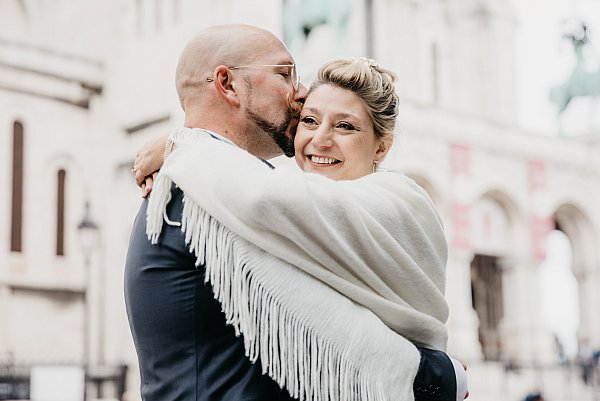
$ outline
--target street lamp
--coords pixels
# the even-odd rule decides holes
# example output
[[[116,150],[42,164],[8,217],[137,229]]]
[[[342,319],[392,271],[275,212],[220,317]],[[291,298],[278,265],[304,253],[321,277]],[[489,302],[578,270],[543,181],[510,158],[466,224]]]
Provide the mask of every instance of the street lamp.
[[[97,241],[98,230],[98,226],[93,219],[91,215],[90,206],[89,201],[86,201],[85,206],[84,215],[81,221],[78,226],[79,238],[84,255],[85,259],[86,265],[89,265],[92,253],[96,245]]]
[[[91,214],[89,201],[86,200],[83,218],[78,225],[79,240],[84,256],[84,296],[83,300],[84,304],[84,320],[83,359],[84,367],[87,372],[89,362],[90,322],[90,314],[89,297],[90,281],[91,259],[92,254],[97,243],[98,231],[98,226],[93,219]]]

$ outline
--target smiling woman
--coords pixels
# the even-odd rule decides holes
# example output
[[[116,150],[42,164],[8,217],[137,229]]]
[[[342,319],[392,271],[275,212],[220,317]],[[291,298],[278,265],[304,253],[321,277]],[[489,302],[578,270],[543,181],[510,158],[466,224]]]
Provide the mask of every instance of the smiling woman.
[[[375,171],[377,166],[387,153],[393,141],[393,132],[398,111],[398,99],[394,89],[392,73],[380,67],[371,60],[363,58],[332,61],[321,68],[317,77],[313,83],[300,117],[300,121],[295,139],[296,161],[302,170],[321,174],[333,179],[340,180],[356,179]]]
[[[296,160],[301,169],[307,172],[315,172],[333,179],[355,179],[372,172],[374,166],[384,157],[388,150],[387,142],[379,139],[374,134],[373,125],[364,105],[352,91],[329,85],[323,85],[312,91],[302,111],[295,139],[296,155]]]

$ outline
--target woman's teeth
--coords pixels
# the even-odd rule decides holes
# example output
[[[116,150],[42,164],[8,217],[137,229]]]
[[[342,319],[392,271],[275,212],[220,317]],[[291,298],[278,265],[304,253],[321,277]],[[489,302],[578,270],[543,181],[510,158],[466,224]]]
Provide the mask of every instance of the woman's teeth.
[[[324,157],[320,157],[312,155],[311,154],[310,158],[313,163],[320,164],[334,164],[339,162],[339,160],[332,158]]]

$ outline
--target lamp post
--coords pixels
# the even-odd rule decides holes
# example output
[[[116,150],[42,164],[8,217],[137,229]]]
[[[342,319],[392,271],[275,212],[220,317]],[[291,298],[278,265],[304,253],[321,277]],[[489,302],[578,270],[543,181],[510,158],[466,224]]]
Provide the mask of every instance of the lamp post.
[[[97,242],[99,229],[91,214],[89,201],[86,200],[83,218],[78,225],[79,240],[84,257],[84,297],[83,299],[84,305],[83,361],[86,377],[87,377],[90,359],[90,293],[91,257]]]

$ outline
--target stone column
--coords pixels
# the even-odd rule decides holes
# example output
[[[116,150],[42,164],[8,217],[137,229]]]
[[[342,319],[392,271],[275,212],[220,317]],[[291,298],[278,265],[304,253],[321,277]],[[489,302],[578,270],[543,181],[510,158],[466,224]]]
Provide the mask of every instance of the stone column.
[[[555,226],[552,206],[549,202],[547,179],[547,162],[542,159],[530,159],[527,164],[530,211],[529,215],[531,242],[530,254],[519,262],[515,267],[518,273],[519,297],[522,301],[520,306],[519,335],[520,339],[518,349],[520,355],[519,360],[524,363],[556,363],[556,351],[552,334],[544,325],[541,304],[541,292],[539,280],[539,266],[545,259],[547,255],[547,240],[549,232],[553,230]]]
[[[586,308],[586,316],[589,316],[591,321],[591,343],[597,350],[600,349],[600,276],[600,266],[595,266],[595,268],[590,275],[589,285],[590,287],[590,296]]]
[[[578,283],[580,315],[580,324],[578,332],[578,340],[587,342],[593,349],[600,349],[600,273],[596,270],[590,267],[577,268],[574,266],[574,270]]]
[[[481,346],[478,337],[479,321],[473,307],[471,293],[471,262],[473,258],[471,239],[471,200],[469,196],[471,173],[471,150],[469,145],[464,143],[449,143],[451,183],[451,218],[449,230],[449,258],[447,268],[447,278],[446,295],[450,308],[450,314],[448,323],[449,335],[449,352],[464,362],[481,360],[482,356]]]
[[[4,284],[0,284],[0,354],[0,363],[3,363],[9,355],[11,351],[10,346],[10,298],[11,292],[9,287]]]
[[[448,323],[449,336],[448,351],[452,356],[464,362],[478,361],[482,359],[482,352],[478,337],[478,333],[479,321],[476,313],[472,306],[471,289],[471,276],[470,272],[473,255],[470,251],[454,250],[450,252],[447,269],[447,284],[446,297],[449,303],[450,311]]]
[[[504,314],[500,328],[503,341],[503,354],[505,359],[526,365],[557,362],[552,335],[544,327],[541,309],[540,289],[537,271],[539,264],[531,260],[523,259],[508,259],[502,260],[504,291]]]

